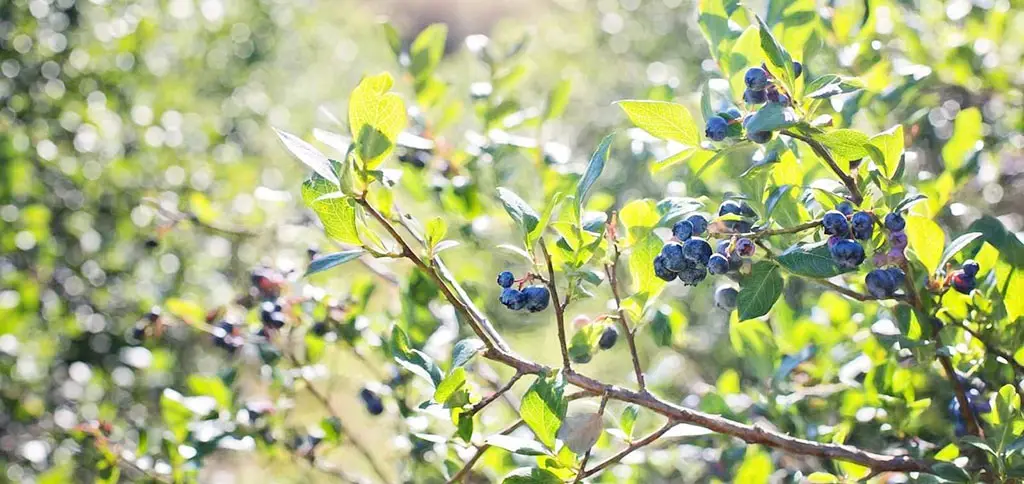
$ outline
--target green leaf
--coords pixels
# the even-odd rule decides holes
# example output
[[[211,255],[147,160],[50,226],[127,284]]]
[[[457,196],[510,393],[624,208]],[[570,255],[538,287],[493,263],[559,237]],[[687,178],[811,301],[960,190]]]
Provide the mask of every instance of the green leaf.
[[[498,197],[506,211],[517,225],[523,231],[524,235],[530,234],[539,224],[539,217],[536,213],[526,202],[510,189],[499,187],[497,190]]]
[[[437,385],[433,397],[434,401],[442,404],[446,402],[460,389],[466,384],[466,375],[465,368],[458,366]]]
[[[590,190],[602,172],[610,153],[610,144],[614,135],[610,134],[603,139],[591,158],[586,170],[577,185],[575,203],[577,217],[581,214],[587,196]]]
[[[779,270],[779,266],[772,262],[766,261],[760,261],[753,265],[751,273],[742,280],[742,286],[737,297],[738,318],[742,321],[760,317],[768,313],[782,293],[784,282]]]
[[[428,26],[422,30],[410,46],[410,57],[411,61],[410,70],[418,84],[431,75],[443,56],[448,30],[446,24],[436,23]]]
[[[386,72],[378,75],[365,77],[352,92],[349,101],[349,124],[352,136],[357,140],[358,150],[367,170],[376,168],[390,152],[396,143],[398,135],[407,124],[407,117],[404,103],[398,95],[389,91],[393,83],[392,76]]]
[[[486,346],[481,340],[473,338],[469,338],[461,340],[454,345],[452,352],[452,357],[451,366],[455,368],[464,366]]]
[[[511,436],[499,435],[488,436],[484,443],[488,445],[504,449],[515,454],[530,456],[550,455],[550,452],[540,443],[535,440]]]
[[[530,248],[538,240],[553,218],[557,219],[562,203],[566,198],[562,192],[555,192],[550,198],[540,218],[538,223],[527,235],[527,244]],[[528,260],[530,254],[526,254]]]
[[[565,110],[568,104],[571,91],[571,80],[565,79],[558,83],[549,95],[545,104],[544,113],[542,119],[549,120],[557,118],[561,116]]]
[[[305,356],[308,363],[317,363],[321,361],[326,351],[326,342],[323,338],[311,333],[307,333],[304,338],[305,346]]]
[[[942,148],[942,156],[947,170],[955,171],[963,165],[970,153],[974,151],[977,144],[981,139],[983,126],[982,116],[978,108],[972,107],[961,111],[957,114],[954,121],[953,134]]]
[[[324,271],[354,260],[366,252],[360,248],[354,250],[342,251],[317,257],[311,261],[304,276],[307,276]]]
[[[745,123],[746,132],[775,131],[793,126],[799,121],[799,117],[791,107],[785,107],[778,103],[768,103],[763,107],[749,117]]]
[[[424,231],[424,235],[428,249],[432,248],[443,240],[447,233],[447,225],[443,218],[439,217],[433,217],[426,225]]]
[[[832,474],[824,472],[815,472],[807,476],[807,482],[814,484],[837,484],[841,482],[837,477]]]
[[[557,434],[557,438],[561,440],[577,455],[581,455],[590,450],[600,437],[603,429],[603,417],[597,413],[584,413],[570,416],[565,418]]]
[[[538,377],[522,398],[520,410],[520,416],[542,443],[550,449],[554,449],[557,430],[561,427],[567,409],[568,403],[564,396],[565,381],[560,374],[553,377]]]
[[[506,475],[501,483],[506,484],[564,484],[563,480],[549,470],[537,468],[519,468]]]
[[[179,298],[170,298],[163,303],[170,314],[190,324],[196,324],[202,322],[205,318],[205,312],[199,304],[193,301]]]
[[[785,50],[772,33],[771,30],[760,16],[755,16],[759,26],[761,43],[761,47],[767,59],[768,66],[771,72],[777,76],[782,78],[784,83],[790,83],[794,76],[792,61],[790,54]]]
[[[983,234],[984,240],[999,250],[1001,258],[1017,268],[1024,267],[1024,243],[1005,227],[1002,222],[998,219],[989,215],[984,215],[979,219],[972,223],[967,230],[971,232],[979,232]]]
[[[895,173],[897,167],[904,152],[904,133],[902,125],[897,125],[870,138],[871,145],[878,149],[883,158],[875,159],[875,163],[886,177],[891,179]]]
[[[983,234],[979,232],[969,232],[958,237],[951,242],[945,249],[939,262],[938,267],[943,267],[948,262],[957,254],[978,238],[983,236]]]
[[[646,299],[650,299],[657,295],[666,282],[654,275],[653,260],[660,252],[664,244],[660,238],[654,233],[650,232],[643,239],[633,246],[629,259],[629,267],[636,293],[644,295]]]
[[[840,162],[856,160],[866,157],[868,153],[864,146],[870,142],[868,136],[862,132],[850,129],[838,129],[821,134],[816,134],[812,135],[813,138],[830,149],[835,159]]]
[[[325,233],[339,242],[362,246],[362,242],[359,236],[356,224],[356,209],[354,201],[340,192],[335,191],[339,188],[315,173],[304,182],[301,188],[302,197],[307,206],[317,213],[325,229]]]
[[[627,232],[627,244],[632,245],[646,236],[659,223],[661,216],[657,209],[656,203],[652,200],[648,199],[637,199],[626,204],[619,212],[619,219],[625,227]]]
[[[905,232],[908,237],[909,246],[916,254],[918,258],[930,273],[934,273],[939,267],[945,242],[945,235],[941,227],[933,221],[925,217],[913,215],[905,216],[906,222]]]
[[[833,96],[857,91],[863,88],[863,82],[857,78],[839,76],[834,74],[827,74],[817,78],[809,83],[805,88],[806,97],[817,99],[825,99]]]
[[[287,149],[297,158],[316,172],[323,180],[328,181],[334,185],[335,191],[339,184],[339,180],[333,171],[330,160],[322,153],[310,144],[291,134],[275,128],[273,128]]]
[[[835,263],[826,242],[822,241],[818,243],[802,245],[796,245],[788,249],[777,257],[776,261],[790,273],[804,277],[819,278],[830,278],[848,272]]]
[[[381,25],[383,31],[387,42],[394,55],[396,60],[402,55],[402,43],[400,35],[395,27],[390,22],[382,22]]]
[[[164,423],[174,436],[173,442],[178,443],[183,442],[188,432],[188,425],[192,421],[194,414],[184,403],[184,397],[179,393],[168,388],[163,391],[160,398],[160,402],[161,416]]]
[[[688,146],[698,146],[700,141],[694,120],[689,112],[684,106],[673,103],[660,101],[624,100],[616,103],[622,108],[633,123],[659,139],[675,141]]]
[[[220,378],[212,376],[190,375],[187,380],[190,393],[197,395],[202,395],[211,397],[215,399],[220,409],[225,410],[230,410],[232,406],[233,395],[231,391]]]
[[[439,367],[429,356],[418,350],[411,348],[408,337],[403,329],[395,325],[392,331],[392,335],[390,343],[391,352],[397,363],[404,368],[428,381],[432,386],[436,388],[444,378],[444,375]]]
[[[639,414],[639,405],[631,404],[624,408],[619,420],[619,427],[626,436],[631,437],[635,426],[635,423]]]

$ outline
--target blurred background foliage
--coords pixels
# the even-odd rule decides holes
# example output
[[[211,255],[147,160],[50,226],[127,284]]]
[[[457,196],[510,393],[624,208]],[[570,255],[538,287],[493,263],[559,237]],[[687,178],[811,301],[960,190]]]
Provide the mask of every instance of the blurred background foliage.
[[[391,400],[381,421],[366,414],[356,395],[367,381],[389,381],[393,367],[376,337],[400,319],[417,346],[447,348],[459,330],[424,278],[398,264],[349,265],[341,272],[302,280],[311,249],[334,250],[298,195],[306,171],[281,148],[271,126],[302,134],[333,126],[331,112],[343,117],[349,92],[365,73],[395,72],[397,88],[414,108],[412,131],[437,142],[436,157],[403,148],[387,167],[403,170],[399,204],[423,220],[444,214],[452,237],[464,242],[446,256],[457,276],[526,356],[554,362],[554,326],[543,316],[518,317],[499,312],[492,274],[518,263],[516,256],[493,248],[516,237],[493,194],[496,186],[511,186],[537,208],[584,165],[601,136],[624,129],[588,209],[603,211],[640,197],[707,196],[711,207],[725,195],[743,191],[752,153],[742,153],[697,174],[699,160],[648,170],[673,150],[630,126],[613,101],[631,98],[675,100],[697,112],[702,84],[716,74],[691,0],[517,0],[509,2],[205,0],[6,0],[0,3],[0,467],[2,480],[51,482],[108,477],[80,433],[87,422],[113,422],[109,440],[152,458],[148,465],[191,469],[180,452],[155,445],[168,423],[168,388],[187,394],[210,394],[204,382],[219,374],[234,389],[223,411],[243,409],[246,402],[280,398],[294,378],[315,378],[329,389],[329,397],[393,475],[434,483],[428,443],[411,435],[428,425]],[[809,79],[830,71],[860,76],[866,89],[830,100],[842,124],[874,133],[903,122],[907,143],[906,174],[928,197],[928,213],[955,235],[985,214],[995,216],[1013,233],[1022,229],[1024,41],[1024,15],[1018,3],[1007,1],[799,1],[758,5],[770,24],[783,24],[782,42],[805,63]],[[847,440],[874,448],[911,436],[942,442],[952,434],[943,408],[886,408],[875,393],[913,392],[929,376],[883,361],[886,350],[876,344],[848,345],[879,319],[874,310],[793,280],[771,319],[786,334],[752,356],[730,342],[728,314],[711,310],[711,288],[672,288],[639,340],[652,387],[685,403],[737,418],[763,414],[785,431],[816,438],[826,414]],[[323,301],[335,298],[373,309],[346,312],[338,346],[317,364],[276,371],[258,354],[230,357],[183,321],[202,326],[205,313],[248,295],[256,266],[283,273],[291,294]],[[777,467],[767,452],[705,437],[683,438],[686,444],[663,448],[631,475],[638,481],[767,478]],[[202,482],[330,480],[260,441],[261,458],[228,450],[202,449]],[[444,88],[413,77],[390,49],[382,18],[393,23],[398,43],[407,47],[430,22],[448,24],[441,61],[432,75]],[[889,375],[871,386],[805,400],[767,384],[785,355],[799,355],[800,370],[788,389],[844,379],[852,362]],[[296,393],[292,410],[275,413],[277,433],[320,424],[323,413],[309,397]],[[629,381],[623,346],[595,357],[590,371],[614,382]],[[369,470],[360,457],[343,446],[319,456],[358,473]],[[512,467],[505,454],[489,453],[484,467],[493,480]],[[170,323],[135,331],[151,308],[158,308]],[[1024,347],[1024,332],[1005,333],[1005,348]],[[564,111],[544,121],[543,112],[565,93]],[[892,421],[881,433],[863,422]],[[815,179],[811,167],[797,174],[798,182]],[[591,303],[579,312],[595,314],[606,309]]]

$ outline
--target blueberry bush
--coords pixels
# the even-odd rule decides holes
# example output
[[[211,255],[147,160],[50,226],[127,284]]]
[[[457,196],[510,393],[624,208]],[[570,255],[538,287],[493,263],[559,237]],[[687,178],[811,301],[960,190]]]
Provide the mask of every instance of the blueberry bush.
[[[119,77],[81,60],[89,49],[50,49],[64,61],[32,59],[28,34],[8,36],[18,56],[4,52],[0,148],[14,161],[4,168],[0,307],[3,429],[0,450],[6,478],[31,482],[221,482],[235,459],[258,459],[274,479],[305,482],[1024,482],[1024,272],[1024,245],[1013,229],[1022,219],[1014,194],[1022,148],[1021,42],[1003,42],[1024,18],[1009,2],[819,4],[813,1],[768,2],[763,11],[732,1],[700,0],[682,21],[657,6],[635,4],[600,20],[612,54],[591,75],[527,80],[533,53],[527,40],[467,36],[462,58],[450,52],[448,27],[433,23],[406,40],[388,23],[373,26],[375,45],[392,69],[355,78],[345,101],[320,110],[323,122],[302,137],[287,116],[265,111],[266,95],[226,74],[193,94],[175,93],[158,74],[114,89]],[[274,178],[255,191],[262,200],[301,200],[300,220],[285,210],[219,212],[214,178],[255,177],[240,155],[272,160]],[[659,58],[670,47],[639,27],[649,21],[660,30],[679,24],[694,41],[680,55],[700,68],[667,80],[665,63],[647,64],[648,86],[606,70],[633,45],[635,58]],[[293,28],[283,10],[259,16],[260,32],[228,27],[237,70],[249,69],[280,46],[269,40],[276,28]],[[216,125],[190,126],[204,116],[165,115],[158,130],[139,98],[158,107],[231,95]],[[150,145],[139,157],[180,188],[189,166],[192,189],[179,191],[132,184],[131,161],[139,139]],[[111,69],[132,72],[136,56],[153,68],[180,59],[153,45],[117,58]],[[598,85],[615,96],[613,110],[586,107]],[[205,149],[232,161],[214,174],[199,166]],[[62,31],[76,26],[79,6],[47,3],[65,15]],[[41,18],[36,6],[0,8],[12,17]],[[159,39],[158,26],[141,19],[133,26]],[[248,153],[262,133],[279,144]],[[60,138],[39,140],[54,122],[65,130]],[[212,235],[210,239],[182,240],[185,229]],[[956,38],[954,47],[927,42],[939,36]],[[23,22],[3,22],[5,33],[23,28]],[[70,145],[86,162],[60,154]],[[566,62],[562,51],[539,64]]]

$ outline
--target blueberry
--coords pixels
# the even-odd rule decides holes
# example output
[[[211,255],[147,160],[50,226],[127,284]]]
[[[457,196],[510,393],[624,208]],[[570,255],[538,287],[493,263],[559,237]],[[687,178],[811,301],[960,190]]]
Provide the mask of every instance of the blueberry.
[[[893,279],[894,283],[894,291],[905,283],[905,274],[903,270],[896,266],[892,266],[885,269],[890,275]]]
[[[730,261],[726,256],[719,253],[716,253],[710,257],[707,266],[709,272],[713,275],[719,275],[727,273],[730,268]]]
[[[713,251],[711,245],[705,240],[701,238],[691,238],[684,243],[682,247],[682,253],[685,258],[695,263],[703,269],[707,266],[709,259],[712,255]]]
[[[750,239],[745,237],[740,237],[736,242],[735,248],[737,253],[741,256],[745,257],[749,257],[753,255],[755,251],[755,246],[754,242]]]
[[[497,283],[500,287],[505,288],[511,287],[515,279],[513,274],[509,271],[502,271],[497,277]]]
[[[607,350],[611,348],[616,344],[618,336],[617,330],[614,327],[608,326],[602,333],[599,340],[599,347],[603,350]]]
[[[264,322],[269,326],[275,329],[279,329],[283,327],[286,321],[285,316],[282,312],[275,312],[271,314],[269,320]]]
[[[849,224],[845,215],[836,210],[832,210],[825,213],[821,220],[825,235],[834,235],[845,236],[849,231]]]
[[[326,335],[329,331],[329,324],[323,321],[318,321],[311,327],[311,331],[314,335],[322,337]]]
[[[972,259],[968,259],[962,263],[962,269],[965,274],[972,277],[976,276],[980,269],[980,267],[978,263]]]
[[[744,79],[747,89],[753,91],[764,91],[768,83],[768,75],[767,71],[759,67],[752,67],[746,71]]]
[[[729,248],[731,244],[730,240],[720,240],[717,245],[715,251],[717,254],[728,255],[729,253]]]
[[[550,294],[547,287],[539,285],[530,286],[523,290],[522,292],[526,300],[526,309],[531,312],[538,312],[547,308],[550,300]]]
[[[500,302],[508,308],[515,311],[523,309],[526,304],[526,297],[523,292],[512,288],[505,288],[500,295]]]
[[[743,210],[740,202],[733,200],[725,200],[719,207],[718,216],[724,216],[729,214],[733,214],[740,215]]]
[[[779,104],[786,106],[790,105],[790,100],[788,96],[784,94],[773,88],[769,88],[766,93],[767,100],[772,103]]]
[[[902,231],[892,231],[889,235],[889,242],[892,248],[902,250],[906,248],[908,244],[908,239],[906,233]]]
[[[729,255],[729,271],[737,271],[741,269],[744,265],[745,261],[749,263],[750,259],[741,257],[740,255],[735,252]]]
[[[753,132],[748,132],[747,136],[749,140],[759,144],[763,144],[767,143],[772,139],[773,135],[772,131],[757,131]]]
[[[884,223],[887,229],[891,231],[900,231],[904,230],[906,223],[904,218],[898,213],[894,212],[890,212],[884,219]]]
[[[161,308],[158,306],[153,306],[150,311],[146,313],[145,317],[149,322],[154,323],[160,319],[161,313]]]
[[[767,93],[763,90],[758,91],[748,89],[744,91],[743,98],[746,103],[754,105],[766,103],[767,99]]]
[[[793,61],[792,67],[793,69],[794,74],[794,78],[796,78],[800,77],[803,71],[803,67],[801,63],[797,61]]]
[[[370,414],[375,416],[384,413],[384,408],[383,403],[379,395],[375,392],[367,388],[363,388],[360,392],[360,398],[363,402],[367,410]]]
[[[867,212],[861,211],[854,214],[850,220],[850,222],[852,233],[855,239],[862,240],[870,240],[873,234],[873,218]]]
[[[728,121],[719,116],[712,116],[707,120],[705,132],[706,137],[714,141],[721,141],[726,138],[728,129]]]
[[[861,244],[851,239],[839,239],[831,244],[830,251],[833,259],[841,268],[848,269],[853,269],[860,265],[865,259],[865,252]]]
[[[697,214],[688,217],[684,220],[691,224],[692,228],[692,235],[700,235],[704,233],[707,229],[708,224],[707,220],[704,216]]]
[[[664,245],[660,253],[660,254],[664,259],[664,264],[667,269],[673,272],[678,272],[682,270],[685,264],[684,250],[683,245],[675,243],[671,243]]]
[[[895,289],[895,282],[891,274],[886,269],[874,269],[867,274],[865,278],[865,285],[868,293],[877,298],[882,298],[891,296]]]
[[[132,338],[138,341],[141,341],[145,339],[147,326],[140,323],[133,326],[132,333]]]
[[[707,270],[702,266],[690,265],[680,272],[678,276],[679,280],[686,285],[694,286],[705,279],[707,275]]]
[[[840,212],[845,216],[849,216],[853,215],[854,209],[851,203],[844,201],[837,205],[834,209]]]
[[[979,390],[975,388],[971,388],[967,393],[967,398],[974,412],[979,414],[988,413],[992,411],[991,403],[981,394]]]
[[[717,114],[718,116],[723,118],[727,120],[732,120],[739,119],[742,115],[741,111],[735,107],[730,107],[725,111]]]
[[[751,222],[744,220],[728,220],[722,222],[726,230],[731,233],[747,233],[752,230],[752,226]]]
[[[958,418],[955,423],[955,434],[958,438],[967,435],[966,423],[960,418]]]
[[[952,287],[959,292],[963,294],[969,294],[976,286],[976,281],[974,277],[967,275],[963,270],[954,272],[951,281]]]
[[[714,301],[716,306],[724,310],[730,311],[737,306],[737,301],[738,291],[734,288],[730,286],[722,286],[717,288],[714,295]]]
[[[689,239],[693,234],[694,230],[693,224],[687,220],[683,220],[678,222],[674,224],[672,228],[672,232],[673,236],[679,240],[683,241]]]
[[[664,255],[659,255],[654,258],[653,264],[655,275],[661,279],[667,281],[673,281],[677,276],[677,272],[671,270],[666,267],[666,259]]]

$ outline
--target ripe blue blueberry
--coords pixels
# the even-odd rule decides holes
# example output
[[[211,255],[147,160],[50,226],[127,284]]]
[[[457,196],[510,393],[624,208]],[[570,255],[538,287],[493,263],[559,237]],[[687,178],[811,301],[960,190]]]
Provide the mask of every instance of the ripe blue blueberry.
[[[851,239],[844,239],[840,238],[830,242],[830,252],[833,259],[839,266],[845,269],[853,269],[860,265],[865,260],[865,252],[861,244]]]
[[[968,259],[962,263],[962,269],[965,274],[974,278],[980,270],[980,266],[977,262],[972,259]]]
[[[745,84],[748,90],[757,91],[764,91],[768,83],[768,75],[767,71],[759,67],[752,67],[747,70],[744,78]]]
[[[770,131],[755,131],[753,132],[748,132],[747,135],[748,139],[754,142],[759,144],[763,144],[768,143],[772,138],[774,134]]]
[[[678,276],[679,280],[686,285],[694,286],[705,279],[707,275],[707,271],[704,266],[698,266],[692,263],[682,270]]]
[[[894,291],[901,286],[903,286],[906,277],[904,271],[898,267],[892,266],[885,269],[890,275],[893,279],[894,283]]]
[[[737,302],[738,291],[734,288],[730,286],[722,286],[717,288],[714,294],[714,301],[716,306],[724,310],[730,311],[736,308]]]
[[[849,224],[845,215],[836,210],[832,210],[825,213],[821,220],[825,235],[831,235],[846,236],[849,231]]]
[[[755,251],[755,246],[754,242],[750,239],[745,237],[741,237],[736,241],[735,248],[736,252],[741,256],[745,257],[749,257],[753,255]]]
[[[837,205],[834,209],[840,212],[845,216],[849,216],[853,215],[854,209],[851,203],[844,201]]]
[[[717,243],[715,252],[719,254],[725,255],[729,255],[729,248],[732,243],[728,240],[722,240]]]
[[[726,138],[728,129],[728,122],[723,118],[719,116],[712,116],[707,120],[705,132],[706,137],[714,141],[721,141]]]
[[[904,230],[906,223],[905,219],[898,213],[894,212],[890,212],[884,219],[884,223],[887,229],[891,231],[900,231]]]
[[[703,234],[707,229],[708,224],[707,219],[703,216],[698,214],[694,214],[684,219],[691,224],[692,228],[692,234],[694,236]]]
[[[797,61],[793,61],[792,67],[793,69],[794,74],[794,78],[796,78],[800,77],[803,71],[803,67],[801,63]]]
[[[754,90],[748,89],[744,91],[743,98],[746,103],[755,105],[760,104],[767,102],[767,96],[766,91],[762,90]]]
[[[873,218],[867,212],[861,211],[853,215],[850,220],[851,231],[854,238],[860,240],[870,240],[873,234]]]
[[[740,202],[735,200],[727,200],[723,201],[719,207],[718,216],[722,216],[732,214],[740,215],[743,211]]]
[[[538,312],[547,308],[550,300],[550,294],[547,287],[539,285],[529,286],[522,291],[526,299],[525,308],[531,312]]]
[[[676,243],[671,243],[664,245],[660,253],[660,254],[664,259],[664,264],[667,269],[673,272],[679,272],[685,267],[685,260],[683,249],[683,245]]]
[[[674,237],[681,241],[687,240],[693,235],[694,229],[693,225],[689,220],[684,220],[678,222],[673,225],[672,229],[672,233]]]
[[[707,265],[708,271],[713,275],[719,275],[727,273],[730,268],[730,261],[725,255],[718,253],[711,255]]]
[[[660,254],[654,258],[653,265],[655,275],[661,279],[667,281],[671,281],[675,279],[678,273],[669,269],[666,265],[666,259],[664,255]]]
[[[523,292],[512,288],[505,288],[500,295],[500,302],[508,308],[514,311],[522,310],[526,304],[526,297]]]
[[[878,298],[882,298],[891,296],[895,290],[895,282],[891,274],[886,269],[874,269],[867,274],[865,278],[865,285],[868,292],[873,296]]]
[[[500,287],[505,288],[511,287],[515,279],[513,274],[509,271],[502,271],[497,277],[497,283]]]
[[[961,270],[959,271],[955,271],[951,279],[951,284],[954,289],[963,294],[969,294],[976,286],[976,281],[975,277],[967,275],[966,273]]]
[[[992,407],[990,401],[983,396],[977,388],[971,388],[966,395],[975,413],[982,414],[992,412]]]
[[[609,325],[602,333],[599,340],[599,347],[603,350],[607,350],[611,348],[616,344],[618,336],[617,330],[613,327]]]
[[[684,243],[682,247],[682,254],[686,259],[695,263],[702,269],[707,266],[709,260],[713,252],[711,245],[705,240],[701,238],[691,238]]]
[[[729,107],[726,111],[718,113],[718,117],[719,116],[727,120],[732,120],[739,119],[742,115],[741,111],[735,107]]]
[[[360,392],[360,397],[369,413],[374,416],[382,414],[384,411],[383,403],[380,397],[376,392],[364,387]]]

